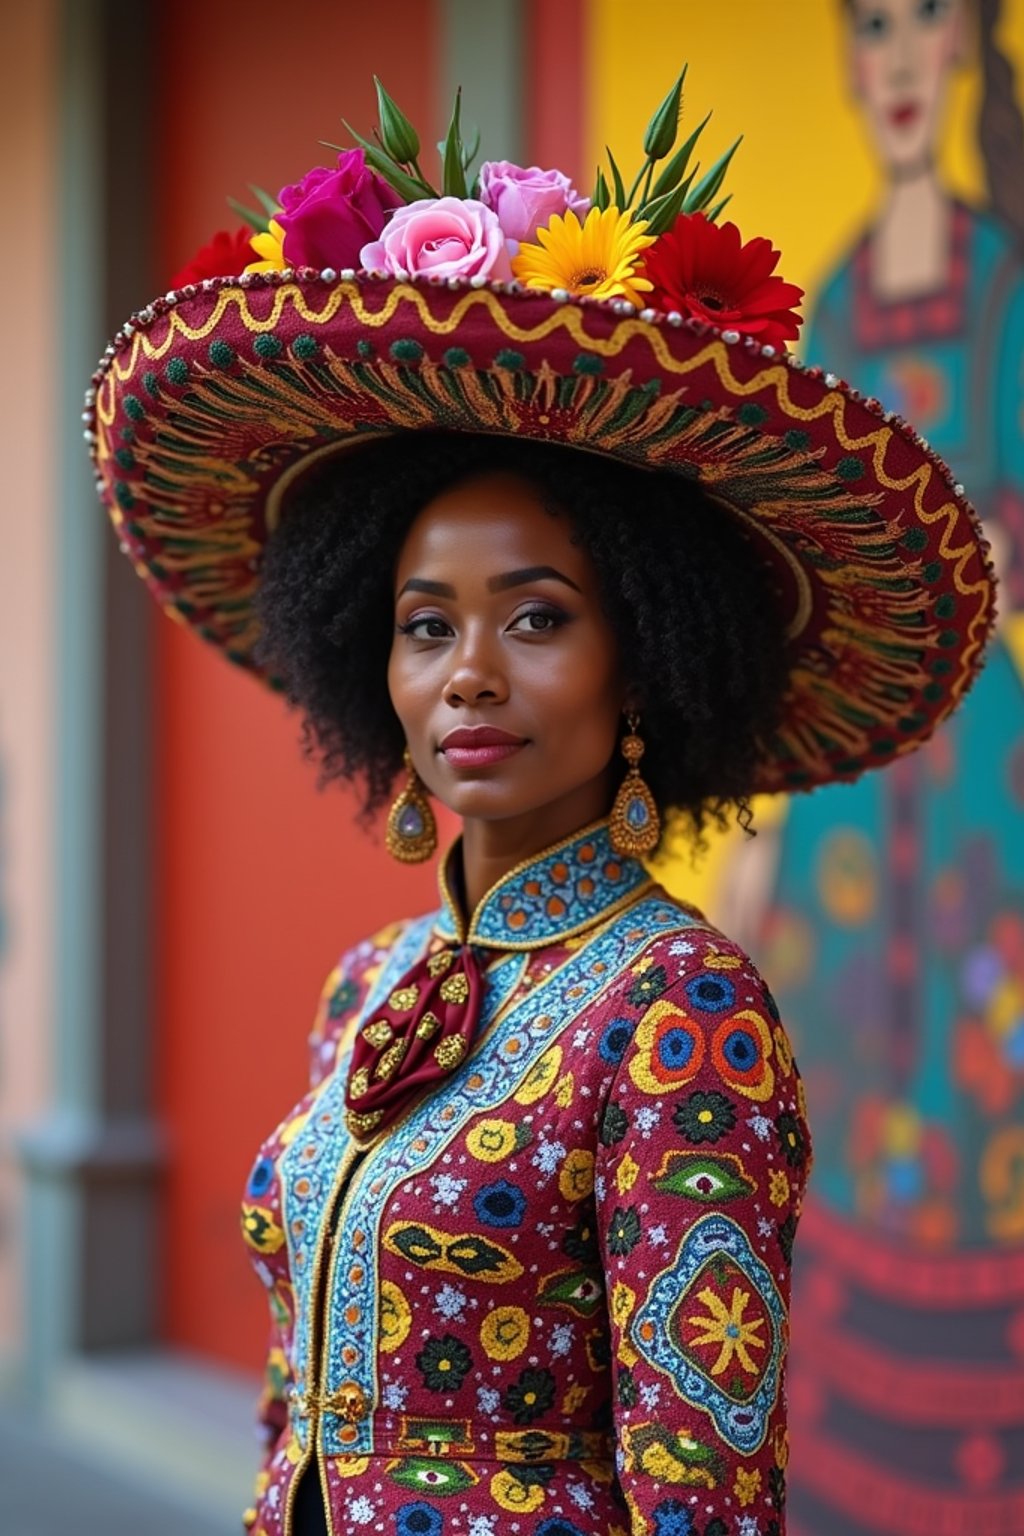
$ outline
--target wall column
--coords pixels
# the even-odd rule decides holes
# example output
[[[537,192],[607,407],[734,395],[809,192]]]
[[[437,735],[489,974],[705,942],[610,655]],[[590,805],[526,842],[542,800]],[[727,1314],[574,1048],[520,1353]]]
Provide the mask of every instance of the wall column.
[[[54,990],[50,1110],[21,1139],[26,1188],[26,1381],[31,1391],[44,1392],[61,1360],[73,1352],[148,1343],[154,1333],[159,1139],[151,1114],[151,1012],[149,992],[149,600],[121,560],[96,500],[81,432],[82,394],[106,340],[118,323],[148,298],[151,156],[147,103],[153,62],[147,47],[147,8],[124,0],[64,0],[58,9],[59,67],[57,289],[59,352],[53,371],[56,472],[56,698],[54,791],[56,839]]]

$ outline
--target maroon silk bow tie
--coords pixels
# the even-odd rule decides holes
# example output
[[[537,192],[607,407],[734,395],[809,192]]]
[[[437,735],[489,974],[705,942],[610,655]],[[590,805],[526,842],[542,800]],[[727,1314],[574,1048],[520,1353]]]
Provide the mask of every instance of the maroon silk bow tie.
[[[383,1006],[377,1008],[356,1035],[346,1092],[346,1123],[355,1141],[366,1144],[404,1109],[413,1096],[455,1071],[469,1052],[479,1019],[483,992],[483,977],[480,965],[469,945],[456,949],[444,949],[418,962],[394,987]]]

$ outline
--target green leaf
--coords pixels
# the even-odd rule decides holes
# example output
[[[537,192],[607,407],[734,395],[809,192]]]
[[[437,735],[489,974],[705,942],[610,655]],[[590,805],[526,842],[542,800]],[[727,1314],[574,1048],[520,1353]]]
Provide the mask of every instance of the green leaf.
[[[414,179],[404,171],[381,149],[355,131],[348,123],[342,120],[347,132],[364,151],[366,162],[378,174],[407,202],[414,202],[426,197],[435,197],[439,195],[428,183]]]
[[[650,219],[658,214],[669,203],[670,198],[674,202],[678,200],[680,209],[699,168],[699,162],[691,172],[679,185],[661,194],[659,198],[649,197],[638,206],[636,213],[637,218]]]
[[[460,123],[461,107],[461,87],[456,92],[452,115],[444,145],[443,160],[443,176],[442,183],[443,195],[464,199],[468,195],[466,181]]]
[[[742,139],[742,134],[700,180],[689,195],[685,207],[686,212],[700,211],[710,203],[720,189],[730,162]]]
[[[471,146],[464,146],[462,160],[464,170],[468,172],[469,169],[479,152],[481,140],[480,130],[478,126],[474,126],[473,133],[473,140]]]
[[[263,189],[254,184],[250,184],[250,189],[259,201],[269,218],[275,217],[281,210],[281,205],[278,199],[272,196]]]
[[[651,197],[656,198],[664,195],[678,185],[686,171],[690,156],[704,128],[712,115],[710,111],[660,173],[651,190]]]
[[[678,128],[683,83],[688,68],[684,65],[679,77],[651,119],[644,135],[643,148],[646,156],[655,161],[662,159],[670,153],[674,145]]]
[[[731,201],[732,194],[729,194],[719,201],[706,215],[708,221],[714,223],[728,203]]]
[[[381,138],[385,151],[394,161],[403,166],[412,163],[419,156],[420,142],[414,127],[385,90],[376,74],[373,80],[376,88]]]
[[[621,174],[610,149],[606,145],[606,152],[613,179],[612,184],[612,197],[615,206],[622,210],[626,209],[626,192]]]
[[[608,185],[602,168],[598,166],[592,204],[602,211],[609,206],[610,198]]]
[[[269,217],[255,210],[250,209],[232,197],[228,197],[227,202],[234,212],[251,228],[258,233],[265,233],[269,228]]]
[[[648,221],[647,235],[660,235],[670,228],[683,208],[687,192],[687,184],[683,183],[659,199],[648,204],[643,210],[639,210],[638,216]]]

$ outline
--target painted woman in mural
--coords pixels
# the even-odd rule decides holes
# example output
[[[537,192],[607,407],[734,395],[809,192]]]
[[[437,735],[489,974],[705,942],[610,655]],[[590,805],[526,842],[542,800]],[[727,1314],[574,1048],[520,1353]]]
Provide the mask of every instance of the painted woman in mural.
[[[998,46],[999,0],[846,0],[846,42],[851,82],[886,177],[877,219],[822,289],[804,353],[912,422],[953,467],[982,514],[1000,576],[1002,624],[985,669],[962,713],[891,773],[793,800],[782,832],[774,907],[756,952],[778,985],[807,1080],[817,1154],[794,1342],[794,1517],[810,1536],[879,1532],[975,1536],[1024,1530],[1024,645],[1024,134],[1010,66]],[[976,22],[984,84],[978,139],[991,194],[988,211],[967,207],[949,193],[936,169],[947,87],[973,45]]]

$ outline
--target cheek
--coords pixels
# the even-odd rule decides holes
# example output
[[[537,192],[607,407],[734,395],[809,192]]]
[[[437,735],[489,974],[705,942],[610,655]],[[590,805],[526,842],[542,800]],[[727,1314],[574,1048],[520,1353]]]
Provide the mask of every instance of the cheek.
[[[605,637],[580,633],[571,646],[537,655],[519,681],[524,699],[532,698],[532,707],[543,716],[550,735],[562,741],[579,739],[584,734],[592,744],[595,735],[614,735],[622,705],[622,687],[613,650]]]
[[[425,671],[424,666],[411,664],[411,659],[397,643],[392,649],[388,664],[387,681],[391,703],[408,735],[413,730],[425,707]]]
[[[855,46],[853,54],[853,77],[855,94],[869,112],[881,106],[886,93],[886,81],[890,68],[884,46]]]

